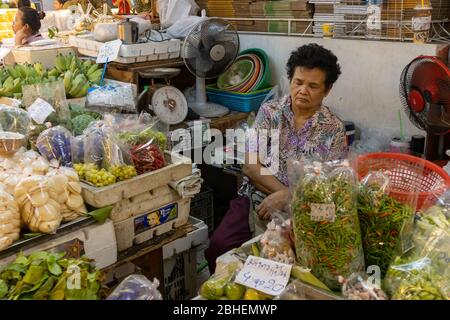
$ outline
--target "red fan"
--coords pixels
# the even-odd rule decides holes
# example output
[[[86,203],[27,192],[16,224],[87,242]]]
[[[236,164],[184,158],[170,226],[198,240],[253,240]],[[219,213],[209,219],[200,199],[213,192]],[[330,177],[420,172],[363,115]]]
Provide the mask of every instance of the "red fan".
[[[409,63],[404,69],[401,75],[400,84],[400,95],[403,106],[411,121],[419,128],[427,132],[426,157],[430,160],[440,160],[445,158],[446,144],[448,149],[450,126],[450,71],[448,67],[436,57],[428,56],[419,56]]]

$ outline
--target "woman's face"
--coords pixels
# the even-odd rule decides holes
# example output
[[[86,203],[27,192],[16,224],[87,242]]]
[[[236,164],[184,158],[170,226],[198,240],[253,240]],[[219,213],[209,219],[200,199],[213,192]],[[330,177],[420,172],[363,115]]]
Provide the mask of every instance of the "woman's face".
[[[53,5],[55,10],[59,10],[63,9],[63,6],[59,1],[55,0],[53,1]]]
[[[321,106],[323,100],[328,94],[331,88],[330,86],[328,89],[325,83],[326,77],[326,72],[318,68],[314,68],[310,69],[305,67],[297,67],[292,78],[290,85],[290,93],[293,106],[300,110],[309,110],[317,108]]]
[[[22,17],[23,13],[20,11],[18,11],[15,16],[15,18],[13,22],[12,28],[13,28],[14,33],[16,33],[24,27],[23,22],[21,21],[23,21]]]

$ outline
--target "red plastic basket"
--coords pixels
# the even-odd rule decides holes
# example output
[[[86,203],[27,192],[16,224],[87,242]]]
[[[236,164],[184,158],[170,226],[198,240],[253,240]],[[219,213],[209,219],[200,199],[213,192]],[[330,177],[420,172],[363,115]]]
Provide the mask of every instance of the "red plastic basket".
[[[402,202],[416,205],[416,210],[428,207],[435,203],[438,197],[442,195],[450,186],[450,176],[440,167],[429,161],[420,158],[405,154],[393,153],[371,153],[358,156],[357,167],[358,175],[360,180],[371,171],[385,171],[390,179],[390,196]],[[415,196],[418,193],[417,203]]]

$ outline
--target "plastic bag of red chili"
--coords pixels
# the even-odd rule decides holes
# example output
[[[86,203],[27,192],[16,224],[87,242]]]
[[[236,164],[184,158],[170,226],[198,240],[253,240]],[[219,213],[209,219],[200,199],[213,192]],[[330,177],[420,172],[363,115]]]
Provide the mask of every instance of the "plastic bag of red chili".
[[[133,146],[130,150],[132,160],[138,174],[141,174],[159,169],[165,166],[164,154],[158,146],[158,145],[153,142],[153,140],[151,140],[144,144],[140,144]]]

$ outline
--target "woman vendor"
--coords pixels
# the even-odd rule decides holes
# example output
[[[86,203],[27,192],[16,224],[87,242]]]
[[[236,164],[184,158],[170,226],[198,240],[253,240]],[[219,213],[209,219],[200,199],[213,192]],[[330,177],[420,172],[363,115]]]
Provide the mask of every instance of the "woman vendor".
[[[41,23],[40,21],[45,15],[43,12],[39,13],[36,10],[29,7],[20,7],[17,11],[14,22],[12,27],[15,35],[15,45],[26,45],[38,40],[42,40],[43,38],[39,31],[41,27]]]
[[[257,225],[262,225],[270,219],[272,210],[284,210],[288,204],[290,192],[288,188],[287,161],[291,159],[299,159],[303,156],[314,155],[320,155],[323,160],[337,159],[344,155],[347,150],[345,128],[343,122],[323,104],[323,100],[329,93],[341,73],[337,58],[332,52],[316,44],[307,44],[292,52],[287,64],[287,74],[290,81],[290,94],[278,100],[269,102],[261,106],[253,126],[257,134],[258,140],[262,140],[264,132],[268,132],[270,137],[271,131],[278,130],[278,151],[265,157],[258,153],[258,143],[249,143],[243,172],[245,176],[243,184],[239,191],[239,197],[230,202],[230,207],[219,226],[210,239],[209,248],[204,252],[212,274],[215,269],[215,261],[217,257],[251,239]],[[265,199],[253,210],[251,208],[251,199],[256,190],[264,193]],[[259,159],[250,165],[249,159]],[[276,161],[279,166],[272,166]],[[253,211],[257,214],[253,217]]]

